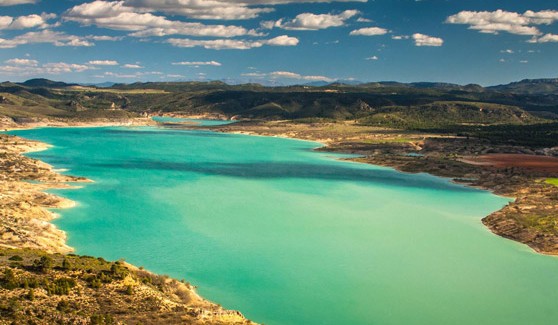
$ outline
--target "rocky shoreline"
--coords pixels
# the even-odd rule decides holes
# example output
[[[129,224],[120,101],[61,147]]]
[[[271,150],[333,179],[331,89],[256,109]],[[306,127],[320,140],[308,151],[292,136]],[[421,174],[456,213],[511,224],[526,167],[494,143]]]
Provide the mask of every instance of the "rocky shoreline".
[[[12,270],[18,279],[38,275],[34,266],[39,257],[48,256],[62,266],[46,274],[55,281],[63,276],[76,277],[76,286],[81,289],[64,296],[50,294],[47,288],[37,290],[42,303],[29,305],[31,309],[20,309],[17,315],[40,313],[47,315],[67,298],[83,303],[78,307],[89,311],[88,317],[96,317],[95,311],[114,303],[117,322],[124,323],[137,320],[164,319],[166,314],[172,314],[172,319],[165,319],[169,324],[188,319],[189,323],[234,324],[250,324],[239,312],[226,310],[199,297],[191,285],[150,273],[127,264],[122,264],[128,271],[127,276],[113,279],[99,288],[92,288],[90,269],[73,268],[72,273],[62,272],[65,259],[72,258],[72,263],[78,264],[91,257],[74,257],[65,242],[65,234],[49,223],[56,216],[47,209],[71,207],[73,202],[44,192],[49,189],[65,187],[89,180],[58,174],[48,164],[23,156],[27,152],[49,148],[44,144],[7,135],[0,135],[0,196],[2,200],[0,211],[2,232],[0,239],[0,271]],[[287,121],[243,121],[238,123],[212,127],[184,125],[184,128],[202,128],[222,132],[284,137],[315,141],[325,144],[317,150],[358,154],[362,156],[351,160],[390,167],[412,173],[424,172],[443,177],[448,177],[459,183],[489,190],[499,195],[515,198],[511,204],[481,220],[491,231],[501,236],[527,244],[536,251],[543,254],[558,255],[558,187],[545,182],[545,178],[558,176],[546,171],[466,163],[463,158],[493,153],[532,153],[531,149],[513,146],[497,146],[478,140],[357,125],[349,122],[304,124]],[[4,127],[69,126],[150,125],[157,124],[145,119],[131,121],[84,123],[42,121],[24,125],[4,125]],[[8,289],[0,287],[1,303],[25,296],[23,288]],[[95,280],[117,264],[101,260]],[[150,297],[149,312],[132,306],[142,305],[144,297]],[[87,319],[73,314],[67,317],[56,314],[56,319],[81,320]],[[143,282],[147,278],[156,280],[158,286]],[[133,292],[132,297],[122,298],[122,292]],[[96,303],[88,300],[90,296],[96,296]],[[17,257],[23,256],[21,263]]]
[[[49,222],[57,216],[48,209],[73,207],[74,203],[64,198],[43,192],[50,189],[75,187],[88,179],[58,174],[49,164],[24,156],[28,152],[48,149],[48,145],[42,143],[0,133],[0,273],[4,274],[0,279],[0,309],[9,311],[0,315],[0,324],[3,320],[49,324],[54,322],[73,323],[92,323],[100,317],[102,324],[126,324],[130,323],[157,324],[161,323],[176,324],[180,323],[197,324],[254,324],[237,311],[227,310],[198,296],[192,285],[163,276],[159,276],[125,263],[107,262],[100,258],[94,269],[89,264],[97,259],[69,254],[74,250],[66,244],[66,235]],[[117,122],[104,121],[76,123],[69,122],[61,123],[46,121],[23,125],[4,125],[4,128],[25,128],[41,126],[77,126],[152,125],[150,121],[143,119]],[[40,271],[37,267],[43,259],[54,265],[48,272]],[[57,285],[63,277],[72,285],[65,284],[61,294],[49,284]],[[125,275],[115,275],[111,273],[115,265],[122,268]],[[29,288],[29,279],[33,279],[38,285]],[[65,268],[65,261],[75,266]],[[61,309],[61,304],[71,307]],[[28,299],[31,291],[34,299]],[[77,264],[89,265],[81,268]]]

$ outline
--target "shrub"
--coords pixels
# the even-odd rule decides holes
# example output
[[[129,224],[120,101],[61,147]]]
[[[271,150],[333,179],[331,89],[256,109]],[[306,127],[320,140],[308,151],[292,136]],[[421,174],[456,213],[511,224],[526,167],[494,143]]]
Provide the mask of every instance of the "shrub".
[[[71,263],[67,260],[69,259],[64,258],[62,264],[62,270],[65,270],[66,271],[71,269]]]
[[[12,269],[8,268],[4,270],[4,278],[3,278],[1,283],[3,288],[10,290],[12,290],[19,287],[19,282],[18,282]]]
[[[34,268],[43,273],[46,273],[52,268],[53,262],[52,258],[48,256],[43,256],[39,259],[41,260],[35,260],[34,263]]]

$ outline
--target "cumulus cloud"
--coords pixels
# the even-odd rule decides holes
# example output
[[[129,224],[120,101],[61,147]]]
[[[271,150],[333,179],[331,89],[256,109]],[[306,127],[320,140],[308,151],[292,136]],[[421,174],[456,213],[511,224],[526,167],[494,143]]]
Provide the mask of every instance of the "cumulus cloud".
[[[368,27],[366,28],[361,28],[350,32],[350,35],[356,35],[369,36],[384,35],[390,32],[386,29],[378,27]]]
[[[13,58],[15,59],[10,59],[5,61],[6,64],[14,65],[19,66],[32,66],[30,67],[38,66],[38,62],[39,63],[37,60],[25,59],[17,58]]]
[[[59,62],[57,63],[48,63],[43,65],[43,69],[44,67],[48,72],[50,74],[71,73],[69,72],[82,72],[91,69],[89,66],[80,64],[72,64],[63,62]]]
[[[321,81],[332,82],[336,80],[325,76],[302,75],[298,73],[287,71],[274,71],[269,73],[260,73],[256,72],[244,73],[241,75],[244,77],[263,78],[280,79],[293,79],[307,81]]]
[[[19,63],[13,62],[5,62],[9,64],[9,65],[0,66],[0,72],[9,75],[25,76],[40,75],[56,75],[64,73],[71,73],[82,72],[93,69],[89,66],[81,64],[76,64],[63,62],[51,63],[47,63],[39,66],[37,61],[27,64],[23,64],[22,65],[23,61],[19,61]]]
[[[57,17],[57,15],[55,14],[42,13],[41,15],[33,14],[25,16],[20,16],[15,18],[8,16],[0,16],[0,29],[5,29],[16,30],[32,28],[46,28],[50,25],[46,22]]]
[[[540,30],[535,26],[544,24],[549,25],[558,21],[558,11],[554,10],[545,10],[536,12],[529,10],[524,13],[511,12],[502,10],[494,11],[463,11],[448,17],[446,22],[452,24],[462,24],[469,25],[469,29],[477,30],[483,33],[497,34],[500,32],[507,32],[512,34],[536,36],[541,34]]]
[[[224,0],[167,0],[163,1],[157,0],[124,0],[125,5],[146,12],[162,12],[175,15],[181,15],[196,19],[227,20],[239,20],[252,19],[266,13],[274,11],[274,9],[268,6],[292,3],[318,3],[341,2],[367,2],[367,0],[242,0],[238,1]]]
[[[281,19],[274,22],[263,22],[262,27],[269,29],[275,27],[290,30],[315,30],[326,29],[332,27],[344,26],[347,20],[361,13],[357,10],[347,10],[337,14],[322,14],[304,13],[297,15],[294,19],[288,20]]]
[[[295,37],[291,37],[286,35],[282,35],[268,40],[263,41],[265,45],[278,46],[294,46],[298,45],[299,41],[299,39]]]
[[[215,61],[184,61],[180,62],[173,62],[172,65],[192,66],[196,67],[203,66],[219,66],[223,65],[219,62]]]
[[[288,71],[275,71],[268,73],[260,73],[256,72],[240,74],[242,75],[240,76],[256,78],[260,78],[283,79],[293,79],[305,81],[319,81],[332,82],[336,80],[325,76],[315,75],[301,75],[301,74]]]
[[[95,2],[85,3],[75,6],[67,11],[64,15],[64,20],[77,22],[83,25],[95,25],[99,27],[117,30],[132,31],[131,36],[138,37],[163,36],[176,34],[180,35],[199,36],[230,37],[249,35],[258,35],[255,31],[247,29],[241,26],[209,25],[198,23],[170,20],[162,16],[158,16],[148,12],[144,12],[134,7],[127,6],[124,1],[93,1]]]
[[[233,49],[244,50],[261,47],[265,45],[276,46],[296,46],[299,41],[297,38],[284,35],[270,39],[258,40],[240,40],[226,39],[204,40],[182,39],[172,38],[167,40],[167,42],[174,46],[188,48],[199,47],[203,47],[207,49],[221,50],[226,49]]]
[[[132,69],[141,69],[144,67],[138,64],[125,64],[121,66],[123,67],[121,68]]]
[[[265,7],[251,8],[243,4],[239,4],[231,2],[207,0],[206,1],[192,0],[169,0],[165,1],[153,0],[127,0],[125,5],[143,10],[156,12],[157,11],[172,14],[176,14],[185,16],[196,19],[227,20],[241,20],[257,18],[260,14],[272,12],[272,8]]]
[[[360,17],[355,21],[363,23],[368,23],[373,22],[373,20],[362,17]]]
[[[558,42],[558,34],[545,34],[544,36],[538,37],[534,37],[530,40],[527,42],[532,43],[541,43]]]
[[[57,32],[49,30],[44,30],[37,32],[29,32],[15,37],[11,39],[6,39],[0,38],[0,48],[14,48],[18,46],[27,44],[50,43],[56,46],[73,46],[77,47],[86,46],[84,47],[94,46],[94,44],[85,38],[60,32]]]
[[[156,71],[139,72],[127,74],[123,74],[109,71],[110,72],[106,72],[102,75],[98,75],[94,77],[103,78],[106,76],[113,78],[120,78],[127,79],[134,78],[139,79],[143,77],[154,76],[162,76],[163,74],[162,72]]]
[[[0,0],[0,6],[10,6],[24,4],[33,4],[37,2],[36,0]]]
[[[414,33],[412,37],[413,37],[416,46],[430,46],[437,47],[442,46],[444,42],[443,39],[426,35],[418,33]]]
[[[123,37],[108,36],[102,35],[90,35],[85,38],[90,39],[97,41],[119,41],[123,39]]]
[[[93,65],[110,66],[114,66],[119,64],[117,61],[113,60],[91,60],[93,61],[89,61],[88,64]]]

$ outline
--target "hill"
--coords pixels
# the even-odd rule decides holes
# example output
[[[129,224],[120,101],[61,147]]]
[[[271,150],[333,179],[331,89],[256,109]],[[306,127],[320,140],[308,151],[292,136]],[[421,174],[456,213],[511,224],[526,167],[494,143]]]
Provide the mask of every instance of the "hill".
[[[20,83],[20,85],[30,87],[36,87],[55,88],[62,88],[72,86],[77,84],[68,84],[63,82],[59,82],[46,79],[39,78],[37,79],[31,79],[26,81],[22,83]]]
[[[558,95],[558,78],[554,78],[552,79],[525,79],[518,82],[514,82],[509,84],[490,87],[487,89],[506,93],[520,94],[539,95]]]

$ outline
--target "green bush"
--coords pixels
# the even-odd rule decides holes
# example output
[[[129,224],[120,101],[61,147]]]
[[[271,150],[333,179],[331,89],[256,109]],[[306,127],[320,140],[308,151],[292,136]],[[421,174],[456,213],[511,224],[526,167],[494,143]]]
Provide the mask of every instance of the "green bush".
[[[43,273],[47,273],[51,268],[52,270],[53,262],[53,261],[51,257],[47,256],[43,256],[39,259],[41,260],[35,260],[34,263],[34,268],[39,271]]]

